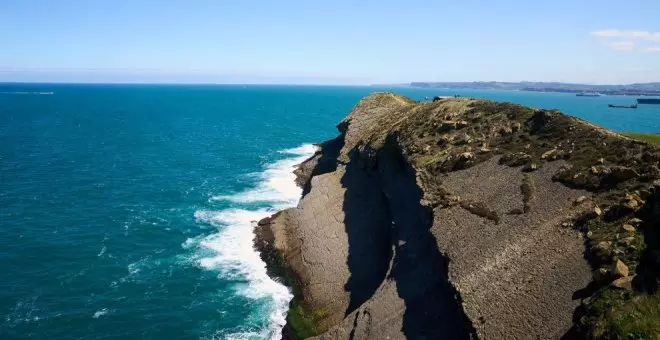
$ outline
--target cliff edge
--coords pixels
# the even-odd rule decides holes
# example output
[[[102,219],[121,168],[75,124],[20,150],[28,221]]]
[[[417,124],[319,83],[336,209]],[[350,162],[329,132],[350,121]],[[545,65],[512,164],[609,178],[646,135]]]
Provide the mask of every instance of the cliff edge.
[[[285,338],[352,339],[460,339],[467,338],[506,339],[627,336],[630,332],[646,332],[648,339],[660,334],[655,322],[620,323],[623,314],[649,309],[660,316],[657,294],[659,255],[657,226],[660,222],[660,151],[654,146],[633,140],[559,112],[468,98],[453,98],[423,104],[389,93],[376,93],[362,99],[338,127],[341,135],[320,145],[320,150],[295,171],[304,194],[296,208],[285,210],[257,223],[255,243],[273,276],[281,277],[295,292],[283,334]]]

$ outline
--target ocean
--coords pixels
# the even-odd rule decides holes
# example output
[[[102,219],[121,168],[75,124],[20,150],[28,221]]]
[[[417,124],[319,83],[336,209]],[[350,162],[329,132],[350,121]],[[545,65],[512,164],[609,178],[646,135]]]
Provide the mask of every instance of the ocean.
[[[578,97],[568,94],[525,92],[366,87],[297,86],[0,84],[0,325],[0,339],[44,338],[50,339],[279,339],[290,295],[286,287],[267,277],[264,265],[252,247],[252,223],[280,209],[296,205],[301,192],[293,182],[292,168],[315,151],[313,144],[336,136],[336,125],[362,97],[374,91],[389,90],[420,100],[427,96],[460,94],[547,108],[554,108],[615,130],[642,132],[660,132],[660,105],[641,106],[636,110],[606,108],[608,104],[633,103],[634,97]]]

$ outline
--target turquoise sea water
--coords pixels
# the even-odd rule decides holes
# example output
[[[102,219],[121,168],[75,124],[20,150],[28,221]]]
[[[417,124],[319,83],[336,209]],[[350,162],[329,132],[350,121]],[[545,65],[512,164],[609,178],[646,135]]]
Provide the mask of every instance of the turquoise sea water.
[[[264,266],[252,248],[252,222],[280,208],[295,205],[300,193],[292,181],[291,168],[314,151],[310,144],[336,136],[335,126],[361,97],[381,87],[105,85],[0,84],[0,339],[36,338],[53,339],[263,339],[278,337],[290,295],[287,289],[266,277]],[[533,106],[559,109],[613,129],[646,132],[660,132],[660,106],[628,110],[606,108],[608,103],[630,103],[634,99],[623,97],[581,98],[566,94],[397,88],[391,90],[420,100],[426,96],[458,94],[513,101]]]

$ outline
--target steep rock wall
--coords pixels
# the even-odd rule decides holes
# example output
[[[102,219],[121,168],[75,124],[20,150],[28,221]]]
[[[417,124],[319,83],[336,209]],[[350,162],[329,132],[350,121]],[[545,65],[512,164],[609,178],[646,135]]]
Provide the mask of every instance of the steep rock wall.
[[[581,301],[590,295],[591,269],[600,262],[612,260],[608,256],[586,262],[584,230],[571,227],[592,218],[594,206],[612,203],[620,193],[633,188],[647,188],[660,175],[655,150],[579,120],[558,113],[470,99],[454,99],[422,104],[391,94],[375,94],[363,99],[339,125],[340,137],[322,144],[321,151],[295,170],[304,193],[299,205],[258,223],[255,243],[275,275],[282,276],[294,289],[295,298],[289,314],[285,337],[297,338],[318,335],[319,339],[486,338],[556,338],[567,334],[576,321]]]

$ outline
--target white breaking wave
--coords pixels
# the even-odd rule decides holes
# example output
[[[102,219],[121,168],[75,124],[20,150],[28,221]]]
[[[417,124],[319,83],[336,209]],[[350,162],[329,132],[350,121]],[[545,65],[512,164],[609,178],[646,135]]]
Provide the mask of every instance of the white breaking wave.
[[[195,217],[198,221],[211,224],[219,228],[219,232],[200,239],[188,239],[182,246],[187,249],[197,242],[202,254],[207,254],[198,259],[199,266],[205,269],[218,271],[221,278],[230,280],[247,281],[246,285],[236,285],[236,293],[251,299],[267,301],[268,325],[257,332],[240,332],[224,335],[224,339],[280,339],[282,327],[284,326],[289,302],[293,296],[287,287],[267,276],[265,264],[253,247],[254,230],[254,222],[270,215],[281,209],[295,206],[300,198],[302,191],[295,184],[294,166],[313,155],[317,148],[309,143],[299,147],[281,151],[281,153],[294,156],[268,165],[262,173],[258,174],[259,182],[254,188],[232,195],[213,197],[217,200],[225,200],[237,203],[249,203],[260,202],[265,203],[269,208],[252,209],[232,208],[219,211],[199,210],[195,212]]]
[[[306,156],[308,157],[315,153],[318,149],[317,145],[311,144],[304,144],[300,146],[295,148],[287,149],[279,151],[279,153],[286,154],[290,154],[302,156]]]
[[[294,155],[294,157],[281,160],[267,166],[266,170],[258,174],[260,181],[255,188],[239,193],[232,195],[221,195],[212,197],[213,200],[224,200],[239,203],[253,203],[262,202],[271,203],[274,209],[279,210],[286,207],[295,206],[301,195],[301,190],[295,183],[294,167],[313,155],[317,151],[317,147],[311,144],[306,144],[299,147],[280,151],[280,153]]]
[[[106,308],[104,308],[100,310],[95,312],[92,317],[95,319],[97,319],[102,316],[107,314],[108,313],[108,309]]]

